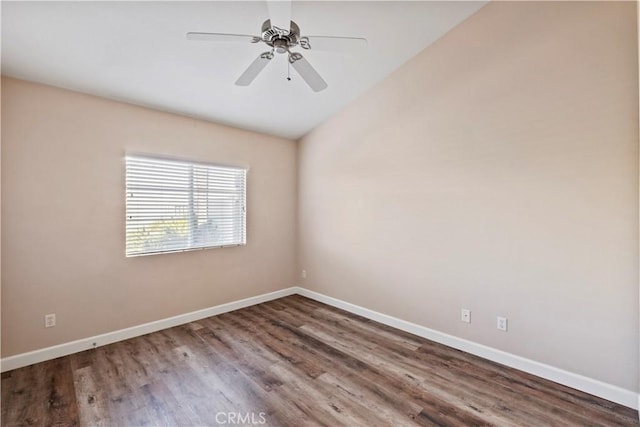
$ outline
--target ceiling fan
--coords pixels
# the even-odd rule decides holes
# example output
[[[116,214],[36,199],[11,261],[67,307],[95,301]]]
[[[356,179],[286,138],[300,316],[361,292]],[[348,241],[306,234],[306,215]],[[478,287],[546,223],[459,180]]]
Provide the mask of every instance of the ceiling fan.
[[[271,0],[267,2],[270,18],[263,23],[260,36],[218,33],[192,32],[187,33],[187,39],[217,42],[264,43],[272,49],[261,53],[249,66],[234,83],[239,86],[249,86],[258,75],[274,57],[276,53],[288,55],[288,61],[315,93],[325,89],[329,86],[302,54],[291,50],[298,46],[306,50],[349,52],[367,47],[367,40],[363,38],[326,36],[301,36],[299,25],[291,20],[291,0]]]

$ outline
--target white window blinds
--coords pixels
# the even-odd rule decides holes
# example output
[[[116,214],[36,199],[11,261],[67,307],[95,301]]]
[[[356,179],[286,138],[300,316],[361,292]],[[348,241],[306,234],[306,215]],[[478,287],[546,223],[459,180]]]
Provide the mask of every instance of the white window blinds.
[[[225,246],[242,245],[246,243],[246,169],[138,156],[126,156],[126,256],[145,255]]]

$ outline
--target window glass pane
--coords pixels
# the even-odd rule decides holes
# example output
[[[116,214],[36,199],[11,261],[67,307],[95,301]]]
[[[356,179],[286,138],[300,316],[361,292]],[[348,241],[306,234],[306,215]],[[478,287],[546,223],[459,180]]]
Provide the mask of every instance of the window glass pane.
[[[130,256],[234,245],[246,244],[246,216],[245,211],[246,173],[244,169],[137,156],[126,156],[126,255]]]

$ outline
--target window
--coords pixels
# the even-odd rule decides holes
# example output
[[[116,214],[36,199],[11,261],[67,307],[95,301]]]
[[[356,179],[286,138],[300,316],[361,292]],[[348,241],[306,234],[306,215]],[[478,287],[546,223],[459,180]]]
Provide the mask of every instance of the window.
[[[245,169],[141,156],[126,156],[126,256],[146,255],[227,246],[242,245],[246,244],[246,213],[245,209],[246,173]]]

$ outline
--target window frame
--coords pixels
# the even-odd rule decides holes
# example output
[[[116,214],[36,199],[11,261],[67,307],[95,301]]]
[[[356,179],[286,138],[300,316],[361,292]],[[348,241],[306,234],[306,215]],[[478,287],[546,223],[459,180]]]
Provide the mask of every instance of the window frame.
[[[185,252],[198,251],[209,249],[234,247],[247,246],[247,179],[249,167],[243,166],[196,161],[190,159],[142,153],[126,153],[124,157],[125,183],[125,257],[129,258],[165,254]],[[131,216],[129,211],[130,201],[129,193],[131,193],[129,185],[129,159],[135,159],[153,162],[162,162],[173,163],[177,165],[204,168],[209,168],[219,171],[224,169],[242,173],[242,188],[239,193],[242,206],[241,225],[241,238],[239,242],[217,245],[201,245],[182,248],[140,252],[129,251],[129,244],[128,233]],[[191,212],[194,208],[191,204],[193,198],[194,190],[190,189],[188,196],[189,204],[188,208]],[[190,224],[189,229],[189,238],[191,238],[193,232]]]

